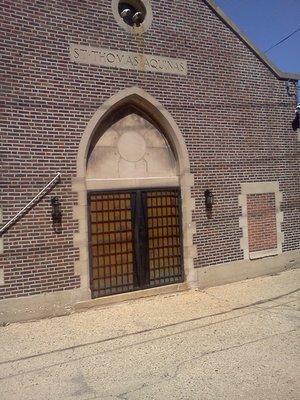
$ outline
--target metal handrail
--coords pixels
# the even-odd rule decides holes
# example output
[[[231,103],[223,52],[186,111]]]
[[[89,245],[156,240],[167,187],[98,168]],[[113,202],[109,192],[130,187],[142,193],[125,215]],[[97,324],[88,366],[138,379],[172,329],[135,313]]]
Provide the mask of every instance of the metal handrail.
[[[57,174],[40,192],[24,207],[9,221],[4,225],[0,228],[0,236],[1,236],[10,229],[11,225],[12,226],[20,219],[38,203],[56,184],[60,182],[61,174],[62,173],[57,173]]]

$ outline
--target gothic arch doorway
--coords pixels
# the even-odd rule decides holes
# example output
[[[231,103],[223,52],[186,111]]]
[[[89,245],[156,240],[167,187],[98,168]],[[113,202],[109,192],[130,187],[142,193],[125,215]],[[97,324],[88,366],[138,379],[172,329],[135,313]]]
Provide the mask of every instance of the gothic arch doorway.
[[[162,132],[138,109],[130,104],[109,114],[109,122],[105,120],[93,138],[88,156],[86,178],[87,179],[90,235],[90,276],[92,297],[96,297],[182,282],[184,278],[181,211],[181,200],[179,182],[179,170],[176,158],[168,142]],[[99,190],[99,187],[110,187],[110,190]]]
[[[74,181],[74,189],[79,195],[79,204],[74,210],[74,216],[79,218],[79,232],[75,237],[75,243],[80,249],[80,259],[75,266],[82,278],[82,286],[87,288],[91,297],[97,297],[181,282],[185,279],[191,286],[196,281],[193,265],[195,250],[191,237],[195,231],[192,221],[193,200],[191,196],[192,177],[189,171],[189,161],[183,138],[175,122],[163,106],[141,89],[133,88],[119,93],[108,101],[97,111],[87,127],[80,144],[77,166],[77,177]]]

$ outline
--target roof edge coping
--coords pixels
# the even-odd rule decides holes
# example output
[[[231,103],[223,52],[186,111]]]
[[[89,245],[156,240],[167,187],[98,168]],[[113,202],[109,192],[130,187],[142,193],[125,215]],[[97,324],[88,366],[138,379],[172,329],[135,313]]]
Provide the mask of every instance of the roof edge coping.
[[[287,80],[296,81],[300,80],[300,73],[290,73],[281,71],[278,67],[273,64],[269,59],[248,37],[221,9],[215,2],[214,0],[203,0],[206,5],[226,24],[233,33],[237,35],[242,42],[248,47],[279,80],[282,80],[289,81]]]

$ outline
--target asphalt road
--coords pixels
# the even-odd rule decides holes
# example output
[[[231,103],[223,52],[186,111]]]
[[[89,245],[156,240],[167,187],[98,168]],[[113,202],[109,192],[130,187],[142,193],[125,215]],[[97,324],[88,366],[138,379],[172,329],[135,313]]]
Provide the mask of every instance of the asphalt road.
[[[290,270],[277,275],[258,278],[202,291],[192,291],[132,301],[104,308],[97,308],[67,316],[20,324],[14,324],[0,328],[0,400],[70,400],[114,399],[118,400],[171,399],[223,400],[227,399],[276,400],[299,400],[299,331],[299,315],[297,310],[300,270]]]

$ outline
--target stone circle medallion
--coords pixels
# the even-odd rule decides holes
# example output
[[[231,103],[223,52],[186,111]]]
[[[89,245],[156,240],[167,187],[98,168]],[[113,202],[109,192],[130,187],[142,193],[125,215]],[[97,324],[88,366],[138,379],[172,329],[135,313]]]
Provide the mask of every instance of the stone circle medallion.
[[[132,131],[126,131],[120,138],[118,142],[118,150],[121,157],[126,160],[131,162],[135,162],[141,160],[145,154],[146,150],[146,144],[144,139],[139,133]]]

